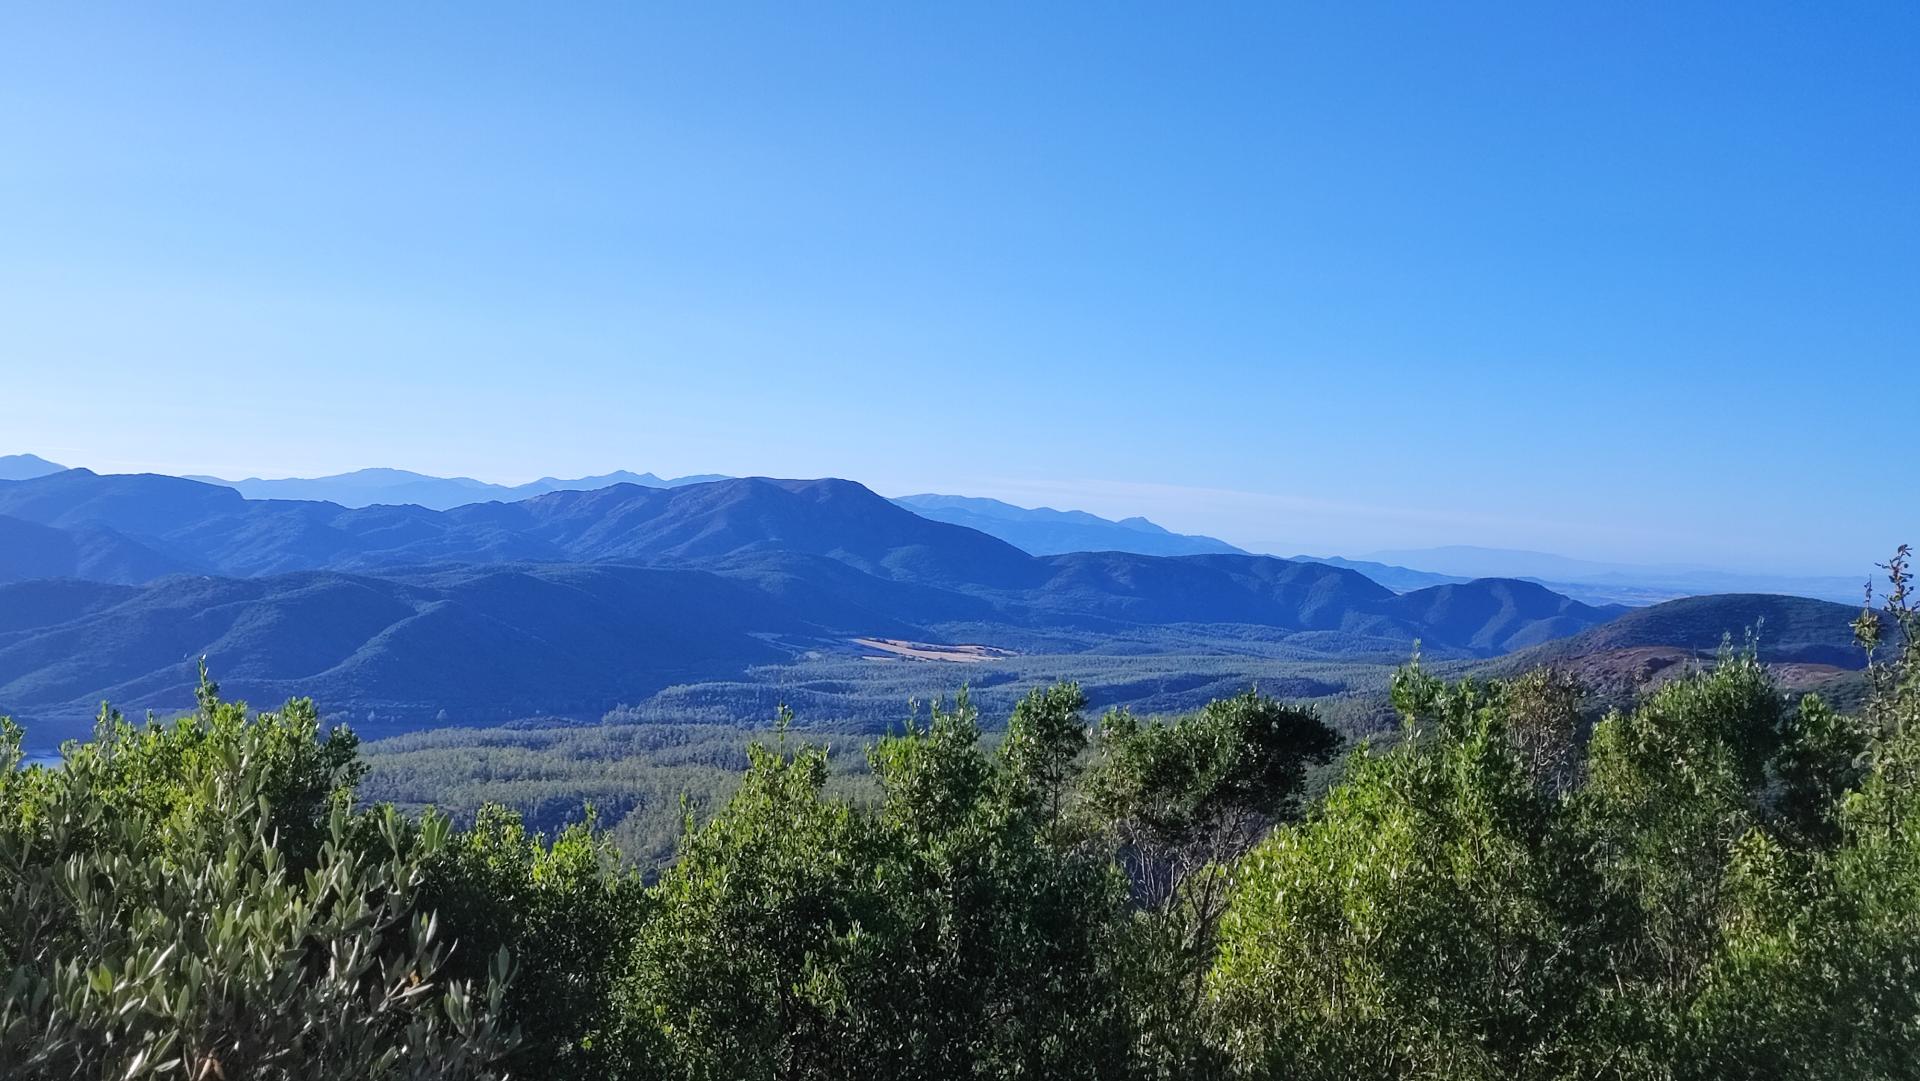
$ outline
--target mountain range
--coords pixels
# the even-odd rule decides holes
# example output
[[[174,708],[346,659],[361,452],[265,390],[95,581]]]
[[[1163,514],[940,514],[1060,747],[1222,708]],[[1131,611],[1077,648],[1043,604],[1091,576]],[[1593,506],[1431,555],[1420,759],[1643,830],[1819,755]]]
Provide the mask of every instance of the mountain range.
[[[1618,616],[1622,610],[1585,605],[1528,582],[1490,579],[1397,593],[1349,569],[1238,553],[1162,556],[1107,551],[1035,556],[979,531],[919,516],[850,481],[740,478],[663,488],[626,484],[434,511],[423,507],[248,499],[232,489],[181,478],[68,471],[0,484],[0,525],[37,542],[0,551],[0,653],[0,706],[70,736],[104,697],[131,709],[183,705],[196,658],[206,654],[233,691],[262,699],[311,693],[336,710],[428,718],[446,708],[472,720],[605,708],[665,684],[713,677],[809,651],[847,649],[857,636],[983,642],[1017,650],[1069,633],[1134,636],[1172,628],[1242,628],[1229,633],[1335,656],[1404,654],[1417,639],[1438,656],[1491,656],[1575,633]],[[44,569],[103,581],[47,580]]]
[[[1397,663],[1418,643],[1429,657],[1508,669],[1545,662],[1575,668],[1597,686],[1629,690],[1709,655],[1722,637],[1759,625],[1764,656],[1810,686],[1859,666],[1845,626],[1858,608],[1792,597],[1740,594],[1683,599],[1636,610],[1590,602],[1527,578],[1442,574],[1386,562],[1267,557],[1135,520],[934,494],[888,500],[849,480],[654,478],[575,488],[607,478],[535,482],[550,489],[518,499],[487,498],[440,509],[412,502],[253,498],[226,484],[153,474],[103,475],[18,455],[1,461],[0,556],[0,711],[25,718],[36,746],[84,733],[98,702],[164,710],[189,705],[195,665],[205,655],[230,692],[261,701],[311,694],[333,714],[399,731],[451,714],[467,724],[543,715],[585,717],[641,699],[689,704],[751,684],[753,695],[774,694],[793,663],[845,673],[806,685],[817,702],[850,690],[873,661],[941,655],[946,642],[1059,659],[1060,671],[1125,672],[1142,656],[1183,657],[1208,668],[1208,686],[1232,679],[1232,656],[1300,666],[1266,673],[1330,695],[1349,685],[1335,671]],[[362,471],[360,497],[419,483],[476,484],[392,471]],[[1602,573],[1543,556],[1513,565],[1547,573]],[[1491,556],[1449,549],[1434,565],[1469,571]],[[1157,675],[1142,702],[1182,694]]]
[[[1151,555],[1248,554],[1243,549],[1212,537],[1173,533],[1141,516],[1112,521],[1083,511],[1046,508],[1025,508],[994,499],[936,494],[923,494],[896,498],[892,501],[921,516],[986,532],[1037,556],[1086,551],[1120,551]]]
[[[327,501],[354,509],[375,505],[414,505],[439,510],[485,501],[512,502],[561,490],[590,490],[622,483],[662,488],[722,479],[718,474],[663,479],[651,473],[634,473],[622,470],[603,475],[566,479],[548,477],[518,486],[494,484],[465,477],[443,478],[392,468],[373,468],[314,478],[227,480],[209,476],[191,476],[185,478],[234,489],[250,499]]]
[[[512,487],[464,477],[438,477],[400,469],[370,468],[347,473],[311,478],[228,480],[207,475],[184,478],[233,489],[251,500],[324,501],[355,509],[379,505],[415,505],[440,511],[481,502],[513,502],[558,491],[586,491],[627,484],[660,489],[731,479],[715,473],[671,478],[622,470],[606,474],[569,479],[547,478]],[[998,500],[950,495],[926,494],[896,498],[893,502],[925,517],[986,532],[1036,556],[1078,551],[1124,551],[1153,555],[1240,553],[1244,550],[1215,538],[1173,533],[1140,516],[1114,522],[1083,511],[1020,507]],[[24,464],[16,477],[5,473],[6,460],[0,460],[0,479],[26,479],[62,468],[27,454],[19,457],[47,468]]]
[[[1338,561],[1357,569],[1387,567],[1390,571],[1416,567],[1427,575],[1467,580],[1492,574],[1536,581],[1593,602],[1643,604],[1689,596],[1750,592],[1786,594],[1856,604],[1863,598],[1864,577],[1738,572],[1698,565],[1617,563],[1575,559],[1550,553],[1470,546],[1448,546],[1435,548],[1383,551],[1370,554],[1365,562]]]
[[[1862,582],[1852,577],[1742,573],[1695,565],[1607,563],[1522,550],[1452,546],[1378,552],[1362,560],[1333,556],[1294,555],[1288,558],[1353,569],[1398,592],[1489,577],[1527,579],[1591,605],[1646,605],[1680,597],[1733,592],[1783,593],[1850,603],[1860,598]],[[465,477],[438,477],[400,469],[374,468],[322,477],[230,480],[204,476],[184,478],[230,488],[251,499],[331,502],[350,509],[413,505],[441,511],[480,502],[512,502],[557,491],[587,491],[622,484],[664,488],[728,479],[716,473],[672,478],[627,471],[567,479],[549,477],[522,485],[500,485]],[[1238,553],[1248,550],[1209,536],[1174,533],[1140,516],[1113,521],[1083,511],[1020,507],[997,499],[922,493],[893,500],[923,517],[976,529],[1036,556],[1079,551],[1117,551],[1151,555]],[[30,454],[0,456],[0,480],[29,479],[65,468]],[[81,567],[100,562],[80,553],[73,558]]]

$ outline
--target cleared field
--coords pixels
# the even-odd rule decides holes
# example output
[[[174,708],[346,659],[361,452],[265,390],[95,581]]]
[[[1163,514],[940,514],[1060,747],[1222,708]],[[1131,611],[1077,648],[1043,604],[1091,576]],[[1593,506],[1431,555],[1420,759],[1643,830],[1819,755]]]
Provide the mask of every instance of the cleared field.
[[[867,658],[873,660],[903,659],[974,664],[1015,656],[1013,651],[980,644],[932,644],[893,639],[867,638],[854,638],[853,643],[887,655]]]

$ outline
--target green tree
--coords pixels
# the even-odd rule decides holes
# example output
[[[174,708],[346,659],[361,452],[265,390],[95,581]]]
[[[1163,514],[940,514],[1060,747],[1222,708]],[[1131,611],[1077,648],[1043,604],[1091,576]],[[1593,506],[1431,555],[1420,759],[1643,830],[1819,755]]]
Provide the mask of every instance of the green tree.
[[[1087,744],[1087,728],[1083,713],[1088,701],[1077,683],[1065,682],[1031,691],[1015,706],[1001,750],[1004,765],[1017,788],[1016,795],[1026,795],[1042,809],[1050,826],[1060,823],[1076,761]]]
[[[1873,690],[1863,720],[1869,743],[1858,761],[1843,761],[1858,737],[1850,730],[1836,740],[1821,729],[1834,723],[1822,713],[1810,727],[1818,752],[1796,756],[1841,765],[1819,772],[1808,792],[1840,789],[1834,812],[1818,821],[1832,826],[1838,843],[1795,846],[1801,831],[1775,838],[1756,830],[1743,837],[1730,875],[1723,943],[1702,977],[1703,989],[1687,1011],[1679,1061],[1681,1071],[1698,1078],[1745,1075],[1798,1079],[1913,1076],[1920,1054],[1920,611],[1914,607],[1904,546],[1887,565],[1891,582],[1883,617],[1869,611],[1856,626],[1872,661],[1868,676]]]
[[[1085,701],[1076,687],[1065,685],[1029,696],[1016,713],[998,764],[980,750],[978,716],[964,694],[952,709],[936,709],[927,724],[881,741],[869,754],[883,791],[878,823],[892,859],[885,876],[903,911],[904,938],[888,971],[914,975],[886,991],[889,1030],[913,1033],[913,1065],[895,1076],[943,1077],[964,1075],[1015,1078],[1103,1078],[1124,1076],[1131,1041],[1124,1032],[1113,963],[1126,913],[1124,884],[1104,849],[1065,837],[1058,810],[1085,730],[1078,714]]]
[[[680,857],[654,890],[656,913],[641,929],[631,975],[620,992],[632,1027],[626,1036],[653,1076],[733,1081],[861,1076],[869,1056],[886,1057],[883,1049],[859,1046],[861,978],[878,949],[869,937],[890,922],[883,881],[876,876],[871,826],[846,803],[822,798],[827,773],[825,749],[755,746],[744,782],[725,807],[705,826],[688,832]]]
[[[1110,843],[1128,877],[1136,909],[1125,952],[1128,975],[1124,982],[1142,1069],[1156,1076],[1177,1077],[1219,1072],[1220,1058],[1206,1038],[1204,979],[1216,956],[1218,927],[1231,896],[1232,866],[1272,825],[1295,814],[1308,768],[1330,758],[1338,737],[1311,712],[1250,692],[1168,721],[1140,721],[1124,711],[1112,711],[1102,720],[1095,761],[1084,782],[1083,809],[1101,836]]]
[[[656,1040],[654,1067],[661,1075],[706,1078],[1107,1078],[1124,1076],[1130,1040],[1118,1029],[1112,948],[1125,915],[1125,890],[1104,851],[1067,839],[1054,810],[1069,775],[1078,692],[1060,687],[1029,699],[999,755],[983,752],[976,712],[965,697],[869,749],[881,799],[870,809],[825,797],[825,750],[754,747],[746,780],[711,822],[689,834],[681,857],[655,890],[656,913],[642,932],[626,1000]]]
[[[412,827],[391,812],[355,817],[333,785],[353,775],[332,753],[340,744],[315,740],[310,705],[249,719],[240,706],[219,702],[206,684],[201,713],[176,724],[135,730],[114,719],[94,744],[68,746],[61,769],[20,769],[18,730],[8,726],[0,740],[0,903],[10,969],[0,994],[0,1073],[9,1078],[299,1078],[458,1079],[491,1077],[513,1038],[498,1024],[509,960],[497,954],[480,984],[446,978],[446,948],[433,918],[413,905],[427,862],[448,837],[443,820]]]
[[[484,980],[490,959],[505,949],[514,959],[514,978],[505,998],[505,1017],[519,1033],[519,1045],[504,1064],[515,1076],[592,1080],[616,1075],[632,1066],[612,991],[626,967],[649,908],[639,876],[620,867],[619,854],[596,828],[592,814],[551,839],[527,831],[518,814],[493,804],[481,807],[472,826],[432,851],[416,906],[437,916],[444,938],[455,945],[446,972],[455,979]]]
[[[1593,1044],[1628,1048],[1648,1071],[1670,1069],[1684,1037],[1679,1022],[1718,947],[1730,900],[1730,872],[1738,844],[1766,823],[1767,764],[1779,752],[1787,705],[1752,649],[1736,651],[1728,647],[1712,669],[1661,686],[1628,714],[1613,714],[1596,727],[1589,752],[1589,781],[1578,797],[1580,828],[1589,862],[1599,876],[1596,918],[1603,921],[1595,963],[1603,973]]]
[[[1414,665],[1395,678],[1394,698],[1405,719],[1406,738],[1384,754],[1363,746],[1350,757],[1345,776],[1304,825],[1278,830],[1254,849],[1239,869],[1210,986],[1237,1074],[1261,1077],[1547,1077],[1557,1072],[1555,1049],[1578,1006],[1577,899],[1588,884],[1553,836],[1563,809],[1535,784],[1512,736],[1504,687],[1471,683],[1446,686]]]

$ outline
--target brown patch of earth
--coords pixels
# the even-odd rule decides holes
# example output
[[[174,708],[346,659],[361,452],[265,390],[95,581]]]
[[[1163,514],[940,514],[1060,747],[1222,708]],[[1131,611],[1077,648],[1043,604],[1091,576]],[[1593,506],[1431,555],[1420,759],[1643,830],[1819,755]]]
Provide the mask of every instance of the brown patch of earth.
[[[1588,687],[1602,693],[1647,691],[1713,662],[1713,656],[1676,647],[1642,646],[1597,652],[1567,659],[1555,666],[1573,675]],[[1783,690],[1803,691],[1848,674],[1849,670],[1834,665],[1800,662],[1773,663],[1768,667]]]
[[[1777,663],[1769,666],[1774,676],[1784,689],[1795,691],[1805,690],[1822,685],[1836,678],[1851,674],[1851,670],[1827,664],[1793,662],[1795,663]]]
[[[956,663],[982,663],[1014,656],[1012,651],[979,644],[930,644],[891,639],[867,638],[854,638],[852,642],[865,648],[881,652],[884,656],[866,658],[873,660],[907,659]]]

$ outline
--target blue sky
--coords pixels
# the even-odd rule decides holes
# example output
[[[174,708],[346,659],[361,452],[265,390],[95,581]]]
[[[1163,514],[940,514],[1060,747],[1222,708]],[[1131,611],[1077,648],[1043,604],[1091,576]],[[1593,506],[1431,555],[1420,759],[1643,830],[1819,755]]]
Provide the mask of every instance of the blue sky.
[[[950,491],[1128,514],[1275,550],[1343,553],[1453,543],[1539,548],[1585,557],[1853,573],[1920,529],[1907,446],[1920,377],[1920,8],[1863,5],[945,6],[513,6],[13,5],[0,14],[0,447],[106,469],[289,476],[385,465],[511,481],[613,470],[851,476],[885,492]]]

